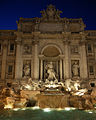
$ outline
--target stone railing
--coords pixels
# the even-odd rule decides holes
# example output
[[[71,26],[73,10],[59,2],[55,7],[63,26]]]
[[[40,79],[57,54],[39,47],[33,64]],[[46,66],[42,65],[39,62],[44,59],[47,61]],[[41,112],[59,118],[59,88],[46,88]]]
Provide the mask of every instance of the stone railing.
[[[14,32],[16,31],[3,30],[0,30],[0,36],[14,36]]]
[[[96,30],[90,30],[85,32],[88,33],[88,36],[96,36]]]
[[[83,23],[83,22],[82,18],[74,19],[70,19],[72,18],[68,19],[70,23]]]

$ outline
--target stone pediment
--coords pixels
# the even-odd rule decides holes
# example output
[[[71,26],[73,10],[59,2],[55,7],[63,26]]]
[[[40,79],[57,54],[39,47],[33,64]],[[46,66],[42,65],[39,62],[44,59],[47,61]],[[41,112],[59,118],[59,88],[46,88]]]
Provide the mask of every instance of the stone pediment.
[[[41,19],[41,21],[50,21],[48,22],[52,21],[50,22],[54,21],[52,22],[56,21],[59,21],[60,19],[60,14],[63,12],[55,8],[56,7],[50,4],[47,8],[47,9],[40,12],[42,16]]]

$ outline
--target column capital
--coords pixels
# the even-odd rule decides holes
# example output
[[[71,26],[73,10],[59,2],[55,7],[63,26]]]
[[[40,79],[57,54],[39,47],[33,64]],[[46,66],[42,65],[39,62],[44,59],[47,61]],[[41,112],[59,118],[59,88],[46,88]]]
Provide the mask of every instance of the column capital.
[[[65,36],[67,36],[71,35],[71,32],[63,32],[61,33]]]
[[[60,59],[64,60],[62,59],[64,59],[64,55],[61,54],[59,55]]]
[[[3,42],[3,48],[6,48],[8,46],[8,42],[9,41],[5,40]]]
[[[68,40],[63,40],[63,43],[66,45],[70,45],[70,41]]]
[[[17,45],[21,45],[22,43],[21,39],[16,39],[15,41]]]
[[[39,43],[39,40],[37,39],[33,39],[32,42],[33,45],[35,45]]]
[[[81,41],[85,41],[86,39],[86,37],[88,34],[89,33],[81,32],[80,31]]]
[[[80,40],[79,45],[81,45],[81,46],[86,44],[86,41],[81,41]]]
[[[34,44],[38,44],[39,42],[39,36],[40,32],[34,32],[32,42]]]
[[[44,58],[44,55],[40,54],[42,55],[38,55],[41,60],[45,59]]]
[[[70,39],[71,35],[71,32],[62,32],[63,38],[65,41]]]

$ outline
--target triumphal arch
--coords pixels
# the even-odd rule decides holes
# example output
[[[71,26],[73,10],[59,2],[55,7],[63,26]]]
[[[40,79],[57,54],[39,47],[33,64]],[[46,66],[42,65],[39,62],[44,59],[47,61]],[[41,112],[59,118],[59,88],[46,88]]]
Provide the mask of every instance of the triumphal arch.
[[[17,25],[18,29],[16,30],[0,30],[0,82],[3,83],[8,83],[10,82],[16,84],[14,83],[26,82],[28,78],[31,78],[34,82],[34,80],[38,80],[44,81],[48,78],[49,79],[56,79],[59,81],[64,81],[67,79],[77,80],[76,79],[89,82],[90,80],[95,81],[96,77],[96,31],[94,30],[85,30],[86,26],[81,18],[76,19],[66,18],[66,16],[63,18],[60,17],[61,11],[57,9],[53,5],[49,5],[46,9],[41,11],[41,16],[39,19],[38,17],[34,18],[20,18],[18,22],[17,20]]]

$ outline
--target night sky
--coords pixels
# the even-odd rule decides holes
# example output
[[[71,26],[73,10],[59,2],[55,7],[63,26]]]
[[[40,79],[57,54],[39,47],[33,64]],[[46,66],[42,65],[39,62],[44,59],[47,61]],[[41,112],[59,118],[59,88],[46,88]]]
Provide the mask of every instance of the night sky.
[[[0,0],[0,29],[17,29],[16,19],[17,20],[19,20],[20,17],[29,18],[35,17],[39,17],[41,16],[40,13],[41,10],[46,9],[46,6],[50,4],[51,4],[55,5],[57,9],[62,10],[63,12],[61,16],[61,17],[74,18],[83,18],[83,20],[86,25],[86,30],[96,30],[96,0]]]

